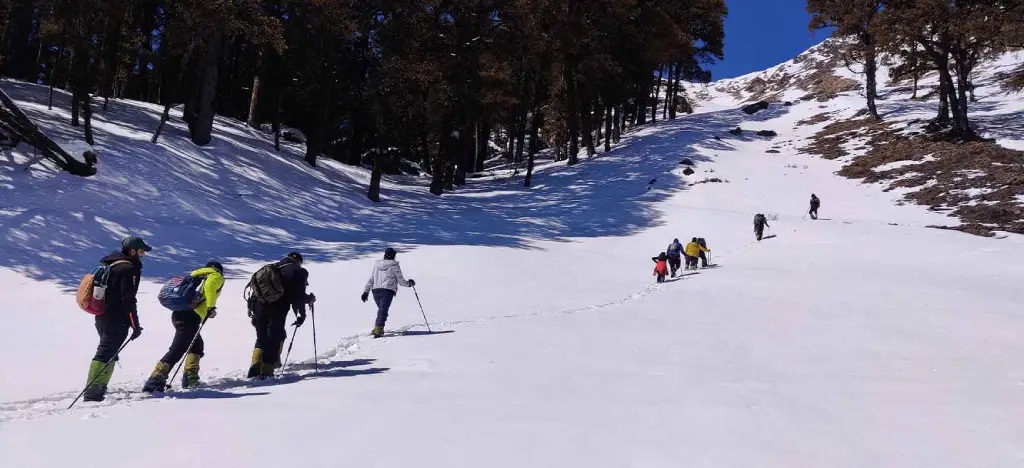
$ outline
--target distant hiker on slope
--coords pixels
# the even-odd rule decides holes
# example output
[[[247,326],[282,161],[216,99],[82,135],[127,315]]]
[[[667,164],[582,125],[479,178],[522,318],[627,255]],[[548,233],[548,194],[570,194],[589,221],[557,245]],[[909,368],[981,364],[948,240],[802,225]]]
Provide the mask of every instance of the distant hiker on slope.
[[[283,259],[276,263],[264,266],[254,274],[247,288],[253,290],[247,300],[252,323],[256,331],[256,341],[248,374],[248,378],[264,378],[273,377],[274,370],[281,367],[281,353],[287,334],[285,329],[289,308],[296,314],[296,320],[292,325],[297,328],[304,323],[306,316],[306,305],[314,301],[314,297],[306,292],[308,271],[301,267],[304,258],[297,252],[291,252]]]
[[[416,283],[413,279],[405,279],[399,263],[395,259],[398,251],[390,247],[385,250],[383,259],[376,262],[362,294],[361,299],[364,303],[368,301],[369,296],[372,292],[375,303],[378,309],[375,324],[372,332],[373,338],[380,338],[383,334],[390,307],[394,298],[397,294],[399,286],[408,287],[414,287]]]
[[[707,244],[705,238],[698,238],[697,243],[705,250],[701,250],[699,254],[702,265],[701,264],[702,268],[708,268],[708,257],[705,252],[710,252],[710,249],[707,249]]]
[[[812,219],[816,220],[818,217],[818,210],[820,206],[820,199],[816,195],[812,193],[811,197],[810,202],[809,214]]]
[[[763,232],[765,226],[770,227],[767,222],[765,215],[760,213],[755,215],[754,222],[754,231],[757,241],[762,240]]]
[[[174,365],[185,355],[185,359],[181,387],[187,388],[199,385],[199,361],[204,355],[204,340],[199,334],[200,326],[208,319],[216,317],[216,305],[224,284],[223,267],[220,262],[212,261],[202,268],[190,272],[192,278],[201,279],[200,291],[196,291],[203,299],[202,303],[193,309],[176,310],[171,312],[171,320],[176,332],[166,353],[156,365],[154,370],[144,385],[142,391],[151,393],[165,391],[169,374]]]
[[[670,267],[671,277],[675,277],[681,265],[681,258],[683,251],[683,247],[678,238],[675,238],[671,244],[667,248],[665,253],[667,254],[669,267]]]
[[[710,252],[710,250],[700,245],[698,238],[694,237],[685,247],[685,253],[687,262],[685,270],[697,270],[697,260],[706,252]]]
[[[115,366],[110,362],[117,359],[115,355],[127,339],[134,340],[140,336],[143,330],[138,319],[136,297],[141,276],[142,264],[141,260],[152,248],[139,237],[130,236],[123,239],[121,250],[112,253],[101,260],[102,264],[110,267],[106,278],[105,309],[103,313],[95,317],[95,327],[100,338],[96,353],[90,365],[84,397],[84,401],[103,401]]]
[[[657,257],[652,257],[652,261],[656,262],[656,266],[654,270],[653,275],[657,277],[657,283],[664,283],[666,279],[666,275],[669,273],[667,264],[668,260],[668,256],[664,253],[660,253]]]

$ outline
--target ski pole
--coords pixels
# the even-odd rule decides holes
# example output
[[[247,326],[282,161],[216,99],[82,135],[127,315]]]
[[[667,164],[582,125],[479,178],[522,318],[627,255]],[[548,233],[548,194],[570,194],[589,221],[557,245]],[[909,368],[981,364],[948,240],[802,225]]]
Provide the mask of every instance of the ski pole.
[[[192,347],[197,340],[204,325],[205,325],[206,319],[201,322],[197,331],[185,352],[191,351]],[[184,357],[178,364],[178,365],[168,382],[173,382],[181,368],[185,360]],[[170,388],[172,384],[168,383],[165,386],[165,388]]]
[[[413,286],[414,294],[421,310],[421,313],[423,316],[428,332],[432,333],[432,331],[429,326],[429,322],[428,321],[417,291],[415,286]]]
[[[93,379],[89,381],[85,387],[68,407],[67,409],[70,410],[84,394],[87,390],[100,376],[104,374],[108,367],[116,360],[119,355],[127,346],[132,340],[126,340],[123,344],[113,356],[96,375]]]
[[[315,316],[315,305],[311,303],[310,305],[311,311],[310,310],[311,315],[313,336],[314,358],[314,370],[318,375],[318,357],[316,339]]]
[[[284,362],[282,364],[282,370],[284,369],[288,361],[297,332],[298,324],[293,329],[293,333],[289,345]]]

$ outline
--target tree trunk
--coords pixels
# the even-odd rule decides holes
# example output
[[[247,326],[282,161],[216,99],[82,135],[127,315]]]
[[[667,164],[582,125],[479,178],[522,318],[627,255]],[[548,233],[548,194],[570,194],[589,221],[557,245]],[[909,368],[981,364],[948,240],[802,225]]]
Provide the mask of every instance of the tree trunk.
[[[659,100],[662,82],[664,81],[665,71],[665,67],[661,66],[658,71],[658,77],[655,81],[654,85],[653,102],[654,103],[651,107],[651,115],[650,122],[655,124],[657,117],[657,112],[658,108],[657,104]]]
[[[367,196],[370,201],[377,203],[380,201],[380,185],[382,176],[380,146],[378,145],[373,157],[373,168],[371,174],[370,184]]]
[[[624,121],[623,116],[622,118],[623,112],[624,104],[620,104],[614,108],[615,114],[613,120],[613,142],[617,144],[621,141],[621,128]]]
[[[961,137],[969,137],[972,132],[961,104],[960,99],[947,63],[940,67],[940,79],[947,91],[949,106],[952,115],[953,129],[954,134]]]
[[[577,85],[573,68],[569,65],[565,65],[565,75],[567,90],[567,101],[566,105],[567,115],[566,115],[568,127],[569,151],[567,165],[574,165],[578,163],[579,140],[579,119],[577,113],[578,108],[577,103]]]
[[[637,126],[646,124],[646,108],[649,96],[649,91],[646,85],[640,85],[638,87],[635,99],[634,126]]]
[[[169,114],[171,107],[170,103],[167,103],[162,114],[161,119],[155,132],[151,140],[151,142],[155,144],[158,140],[164,127],[166,123],[170,118]]]
[[[259,120],[257,115],[258,105],[258,101],[261,85],[261,80],[258,73],[253,79],[251,95],[247,121],[247,125],[251,128],[259,128]]]
[[[274,95],[274,114],[272,126],[272,131],[274,134],[274,145],[275,151],[280,152],[281,126],[281,91],[277,88]]]
[[[866,88],[867,104],[870,115],[877,121],[881,120],[876,104],[877,88],[877,63],[876,50],[873,38],[869,36],[863,39],[865,46],[865,62]]]
[[[530,187],[532,183],[532,179],[534,167],[535,156],[539,148],[539,129],[543,122],[543,112],[539,106],[535,106],[532,121],[530,127],[530,136],[529,149],[527,159],[527,171],[524,183],[524,187]]]
[[[678,63],[674,67],[672,86],[671,100],[667,105],[669,119],[674,120],[677,116],[677,111],[679,91],[681,87],[680,78],[680,67]]]
[[[74,127],[79,127],[80,125],[79,115],[80,105],[80,94],[76,86],[72,93],[71,106],[71,125]]]
[[[80,99],[81,104],[83,108],[84,130],[86,142],[90,145],[95,145],[91,123],[92,115],[91,102],[91,98],[88,93],[84,93],[84,98]]]
[[[583,131],[583,143],[586,148],[588,158],[592,158],[596,153],[595,145],[594,141],[593,120],[591,109],[591,101],[589,97],[585,97],[580,112],[582,121],[584,126]]]
[[[609,152],[611,148],[612,132],[612,106],[606,104],[605,109],[605,120],[604,118],[605,135],[604,146],[605,152]]]
[[[477,135],[477,148],[475,172],[483,172],[485,166],[484,164],[489,156],[489,145],[491,136],[492,124],[491,119],[485,119],[483,124],[479,128]],[[522,138],[520,138],[520,148],[522,145]],[[517,156],[521,158],[521,155]]]
[[[603,125],[603,119],[605,114],[603,104],[603,103],[596,105],[592,118],[591,118],[596,125],[594,125],[595,133],[595,146],[600,147],[604,138]]]
[[[913,87],[913,93],[911,97],[911,99],[916,99],[917,97],[919,80],[920,78],[920,74],[916,71],[914,71],[912,75]]]
[[[218,30],[213,33],[213,37],[201,59],[200,64],[201,80],[199,84],[195,123],[192,130],[192,142],[200,147],[208,144],[212,141],[212,132],[215,115],[215,101],[218,81],[219,57],[222,39],[222,33]]]
[[[465,185],[467,172],[474,163],[473,158],[473,140],[474,126],[470,125],[464,125],[460,130],[457,140],[457,151],[455,157],[456,164],[454,176],[452,184],[460,186]]]

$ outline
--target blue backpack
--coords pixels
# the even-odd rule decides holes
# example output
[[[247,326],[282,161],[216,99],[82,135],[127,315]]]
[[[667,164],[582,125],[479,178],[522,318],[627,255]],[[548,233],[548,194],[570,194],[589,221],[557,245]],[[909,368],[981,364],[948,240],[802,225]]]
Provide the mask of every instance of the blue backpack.
[[[175,276],[168,280],[161,289],[158,295],[158,299],[161,305],[172,311],[181,311],[194,309],[202,304],[205,300],[201,287],[205,278],[201,276],[194,276],[187,275],[183,276]]]

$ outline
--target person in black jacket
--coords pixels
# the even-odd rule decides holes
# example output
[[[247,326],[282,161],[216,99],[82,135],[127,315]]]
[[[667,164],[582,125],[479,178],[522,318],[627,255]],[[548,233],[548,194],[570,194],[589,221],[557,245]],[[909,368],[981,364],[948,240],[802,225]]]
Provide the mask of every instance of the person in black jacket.
[[[263,378],[272,377],[274,370],[281,366],[281,352],[287,336],[285,328],[289,308],[296,314],[296,320],[292,326],[302,326],[306,317],[306,304],[315,301],[315,296],[306,293],[308,271],[301,267],[304,258],[297,252],[292,252],[275,264],[281,276],[284,294],[278,301],[267,303],[255,302],[252,311],[252,323],[256,330],[257,337],[248,374],[249,378]]]
[[[699,257],[702,264],[702,268],[708,268],[708,258],[706,253],[703,249],[699,253]],[[697,242],[700,247],[707,248],[707,244],[705,238],[697,238]]]
[[[770,227],[765,216],[765,215],[759,213],[755,215],[754,222],[754,231],[757,241],[761,241],[763,236],[764,227]]]
[[[121,252],[115,251],[101,260],[102,264],[110,266],[107,282],[106,304],[104,313],[95,317],[95,326],[100,339],[96,353],[91,363],[87,380],[88,385],[83,396],[85,401],[103,401],[115,366],[107,364],[112,360],[116,360],[116,354],[126,339],[135,340],[140,336],[143,330],[138,319],[136,295],[141,277],[142,264],[141,260],[151,249],[142,238],[131,236],[123,239]]]
[[[810,201],[810,205],[809,212],[810,217],[815,220],[818,219],[818,210],[821,204],[820,200],[816,195],[812,193]]]

